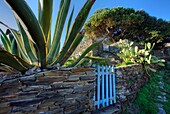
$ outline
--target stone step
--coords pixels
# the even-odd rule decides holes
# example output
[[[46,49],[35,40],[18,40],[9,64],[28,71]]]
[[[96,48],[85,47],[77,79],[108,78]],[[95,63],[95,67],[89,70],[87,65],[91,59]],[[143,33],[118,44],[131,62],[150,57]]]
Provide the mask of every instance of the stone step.
[[[120,113],[120,109],[115,106],[109,106],[111,107],[104,108],[96,111],[91,114],[119,114]]]

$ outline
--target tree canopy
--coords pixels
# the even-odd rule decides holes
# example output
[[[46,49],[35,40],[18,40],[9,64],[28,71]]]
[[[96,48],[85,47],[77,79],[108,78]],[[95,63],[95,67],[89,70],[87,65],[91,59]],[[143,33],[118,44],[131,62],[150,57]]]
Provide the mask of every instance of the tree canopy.
[[[131,8],[127,8],[119,7],[117,8],[111,8],[113,9],[106,8],[97,10],[90,18],[85,24],[85,26],[86,36],[90,38],[114,38],[116,41],[120,39],[120,38],[127,39],[138,42],[143,44],[147,42],[151,42],[152,43],[154,42],[158,44],[166,41],[166,40],[170,35],[170,22],[166,21],[162,19],[157,19],[156,17],[152,16],[151,16],[146,12],[143,10],[135,10]],[[119,29],[121,29],[122,32],[123,33],[116,37],[114,37],[110,34],[112,34]]]

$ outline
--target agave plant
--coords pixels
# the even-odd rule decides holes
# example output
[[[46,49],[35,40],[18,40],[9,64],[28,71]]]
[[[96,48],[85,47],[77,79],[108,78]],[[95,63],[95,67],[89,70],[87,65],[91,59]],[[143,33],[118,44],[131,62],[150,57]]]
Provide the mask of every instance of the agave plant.
[[[57,15],[55,27],[55,31],[53,35],[51,33],[52,16],[53,8],[53,0],[39,0],[39,5],[38,20],[31,9],[24,0],[3,0],[6,2],[13,12],[19,29],[19,31],[13,29],[1,22],[0,23],[5,26],[10,30],[10,34],[8,31],[8,35],[1,30],[0,29],[1,35],[1,39],[4,45],[5,50],[0,50],[0,63],[7,65],[21,72],[25,72],[26,71],[34,66],[37,66],[43,69],[56,64],[60,64],[61,67],[68,59],[76,48],[83,38],[84,34],[82,28],[91,8],[95,1],[96,0],[87,0],[84,5],[79,12],[73,23],[71,23],[73,16],[74,10],[74,6],[72,10],[67,22],[66,21],[70,7],[71,0],[61,0],[60,3],[59,10]],[[96,46],[102,42],[102,41],[95,43],[88,47],[82,54],[71,66],[76,66],[83,57]],[[65,41],[63,47],[61,48],[60,42],[63,29],[66,24],[67,27]]]

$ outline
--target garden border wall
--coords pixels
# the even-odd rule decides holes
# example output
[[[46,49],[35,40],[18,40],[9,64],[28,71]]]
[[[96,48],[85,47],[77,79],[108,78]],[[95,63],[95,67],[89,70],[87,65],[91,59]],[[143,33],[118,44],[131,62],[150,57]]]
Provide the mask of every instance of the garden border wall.
[[[94,111],[94,103],[93,99],[94,93],[94,82],[96,78],[95,75],[95,69],[91,68],[74,68],[66,70],[53,70],[45,72],[41,72],[37,74],[33,74],[28,76],[15,75],[11,76],[0,76],[0,110],[0,114],[5,114],[13,113],[11,114],[25,113],[54,114],[74,114],[82,112],[89,112],[89,113]],[[128,65],[130,66],[116,68],[116,84],[117,102],[117,106],[119,106],[119,112],[125,104],[132,101],[135,97],[137,92],[140,90],[141,86],[145,83],[147,79],[144,75],[143,69],[142,65]]]
[[[147,81],[148,80],[146,76],[143,68],[141,64],[136,64],[132,65],[129,65],[125,67],[122,67],[116,68],[116,83],[117,99],[117,107],[118,105],[121,112],[125,110],[126,106],[127,104],[128,106],[130,102],[131,103],[135,100],[137,93],[140,89]]]
[[[6,77],[7,76],[1,77],[0,82],[0,114],[10,114],[8,113],[16,114],[20,113],[53,114],[75,114],[84,111],[92,111],[94,107],[93,99],[94,91],[94,87],[95,73],[93,68],[72,68],[74,69],[66,70],[58,70],[60,71],[55,70],[44,72],[27,76],[20,76],[18,75]]]

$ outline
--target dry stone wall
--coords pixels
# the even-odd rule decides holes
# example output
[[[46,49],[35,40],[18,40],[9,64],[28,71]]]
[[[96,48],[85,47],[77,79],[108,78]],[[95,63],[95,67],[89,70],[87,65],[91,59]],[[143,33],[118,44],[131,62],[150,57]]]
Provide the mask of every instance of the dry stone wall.
[[[94,82],[96,78],[95,75],[95,69],[91,68],[71,68],[73,69],[53,70],[39,73],[26,76],[17,75],[7,76],[0,76],[0,114],[19,114],[23,113],[25,114],[29,113],[34,114],[75,114],[83,112],[94,112],[94,103],[93,99],[94,93]],[[125,103],[126,104],[133,101],[137,93],[145,82],[148,80],[145,76],[142,65],[128,65],[130,66],[116,68],[116,84],[117,102],[116,106],[119,107],[119,111],[123,111],[122,107],[126,107]]]
[[[124,107],[126,103],[128,103],[132,102],[135,98],[137,93],[147,80],[147,76],[146,78],[142,65],[138,64],[134,65],[129,65],[125,67],[122,67],[116,68],[116,83],[117,99],[119,104],[120,102],[121,107]]]
[[[64,70],[54,70],[31,75],[27,76],[14,75],[12,76],[1,76],[0,79],[0,114],[22,114],[20,113],[27,114],[74,114],[93,110],[94,106],[93,98],[94,92],[95,69],[89,68],[72,68],[74,69]]]

